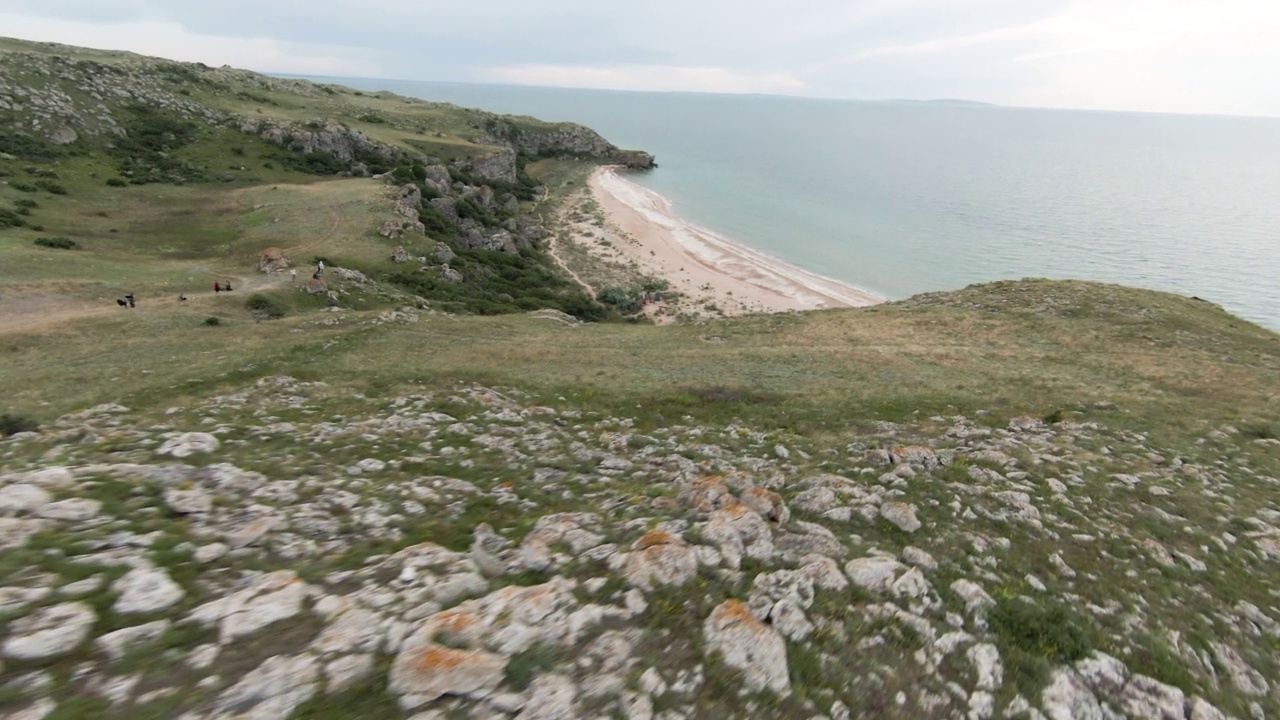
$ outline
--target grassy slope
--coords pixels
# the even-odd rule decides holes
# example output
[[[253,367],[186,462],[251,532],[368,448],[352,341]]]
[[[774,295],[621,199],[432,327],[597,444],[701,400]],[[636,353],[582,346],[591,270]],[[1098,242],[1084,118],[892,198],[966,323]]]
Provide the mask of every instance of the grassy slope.
[[[158,399],[179,379],[209,383],[236,366],[319,377],[342,368],[356,384],[389,388],[413,380],[468,377],[574,394],[590,401],[652,407],[654,417],[672,417],[693,407],[756,416],[758,422],[807,430],[839,428],[849,422],[985,408],[1004,413],[1042,413],[1108,400],[1118,402],[1134,422],[1181,437],[1226,422],[1265,423],[1274,413],[1280,338],[1212,306],[1160,293],[1066,282],[988,286],[947,298],[946,306],[900,305],[797,316],[761,317],[665,329],[609,325],[565,329],[546,320],[432,317],[414,327],[364,327],[357,319],[316,327],[315,316],[256,326],[240,311],[241,296],[215,297],[204,291],[214,279],[264,282],[252,268],[268,245],[289,248],[300,262],[315,256],[339,258],[351,268],[388,267],[387,255],[394,244],[373,232],[391,205],[379,180],[323,180],[268,165],[274,147],[256,137],[208,127],[183,153],[217,171],[226,167],[221,183],[108,187],[114,160],[100,151],[65,155],[45,167],[57,173],[68,194],[18,192],[9,183],[28,179],[27,161],[1,160],[0,208],[35,199],[38,207],[25,219],[45,227],[0,230],[0,292],[19,312],[0,322],[4,363],[0,383],[20,389],[6,399],[13,410],[44,418],[84,404],[132,396]],[[127,54],[0,40],[0,50],[71,54],[73,57],[134,68],[160,63],[156,83],[222,111],[294,119],[332,117],[402,146],[442,142],[460,149],[494,115],[380,94],[218,71],[219,91],[200,82],[186,83],[168,64]],[[581,181],[582,167],[550,160],[529,168],[555,191]],[[31,245],[39,236],[69,235],[85,249],[62,252]],[[707,388],[750,389],[755,394],[742,402],[705,399]],[[112,299],[131,291],[146,299],[137,313],[119,315]],[[232,320],[232,328],[206,329],[198,323],[212,313]],[[197,293],[180,306],[174,298],[179,292]]]

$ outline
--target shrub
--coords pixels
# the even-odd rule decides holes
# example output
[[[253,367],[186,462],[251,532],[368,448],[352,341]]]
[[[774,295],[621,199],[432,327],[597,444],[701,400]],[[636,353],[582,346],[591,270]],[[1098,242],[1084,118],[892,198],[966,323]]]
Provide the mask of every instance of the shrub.
[[[40,180],[36,182],[36,186],[40,189],[44,190],[52,194],[61,195],[68,195],[68,190],[62,184],[45,180]]]
[[[22,218],[18,212],[7,208],[0,208],[0,229],[12,227],[22,227],[26,225],[26,221]]]
[[[117,177],[107,178],[106,183],[107,185],[113,187],[124,187],[128,185],[127,181],[125,179]]]
[[[34,185],[21,181],[14,181],[10,182],[10,187],[20,192],[35,192],[39,189]]]
[[[67,237],[61,236],[46,238],[37,238],[34,242],[35,245],[48,248],[55,249],[71,250],[79,247],[77,242]]]
[[[1054,664],[1071,663],[1083,658],[1090,652],[1090,627],[1085,619],[1071,613],[1062,605],[1048,601],[1044,604],[1034,604],[1017,598],[1001,599],[989,615],[989,626],[1002,645],[1046,660]]]
[[[284,307],[271,297],[260,293],[251,294],[246,300],[245,307],[252,312],[255,316],[270,319],[277,319],[285,316],[285,311]]]
[[[602,289],[597,297],[600,302],[613,307],[623,314],[633,314],[639,311],[642,307],[636,293],[620,286],[609,286]]]
[[[37,422],[27,417],[6,413],[0,416],[0,435],[7,437],[22,432],[34,432],[38,430],[39,426]]]
[[[33,209],[38,207],[37,201],[27,198],[21,198],[14,202],[15,206],[21,208]]]
[[[1051,425],[1059,423],[1064,419],[1064,413],[1062,409],[1056,409],[1044,416],[1043,421],[1047,424]]]
[[[203,322],[204,325],[209,326],[217,326],[221,325],[221,319],[215,316],[211,316],[206,318]]]

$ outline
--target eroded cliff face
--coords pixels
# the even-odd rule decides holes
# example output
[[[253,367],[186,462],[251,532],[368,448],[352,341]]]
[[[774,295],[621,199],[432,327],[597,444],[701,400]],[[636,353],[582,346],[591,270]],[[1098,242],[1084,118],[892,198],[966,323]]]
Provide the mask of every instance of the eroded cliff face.
[[[510,147],[520,153],[545,156],[566,156],[599,161],[603,163],[623,165],[635,169],[648,169],[656,166],[654,156],[646,152],[620,149],[589,128],[571,123],[548,124],[544,126],[522,126],[510,121],[505,121],[495,118],[488,123],[487,129],[494,142]]]
[[[30,50],[0,51],[0,117],[27,145],[53,147],[74,145],[126,154],[115,146],[135,145],[134,136],[151,137],[178,130],[192,137],[173,139],[192,144],[220,129],[233,128],[304,155],[320,155],[334,162],[317,164],[312,173],[345,172],[360,175],[374,167],[392,165],[409,158],[430,159],[430,153],[406,143],[368,135],[368,122],[413,134],[455,138],[477,158],[458,162],[456,166],[486,180],[517,181],[517,154],[572,158],[644,169],[653,166],[652,155],[621,150],[590,129],[570,123],[553,124],[405,98],[395,112],[388,112],[384,101],[393,96],[380,94],[375,98],[339,87],[270,77],[246,71],[100,51],[83,58],[81,49],[30,43]],[[131,179],[205,181],[219,168],[185,168],[181,173],[149,173],[134,162],[121,172]],[[276,111],[282,107],[305,107],[315,115],[306,121]],[[180,149],[181,143],[162,140],[156,143],[166,156]],[[257,106],[252,114],[245,110],[245,100]]]
[[[265,140],[306,154],[317,153],[323,154],[341,162],[353,165],[371,160],[392,163],[399,159],[403,153],[389,145],[372,140],[364,133],[332,119],[320,119],[304,122],[295,122],[250,118],[246,118],[238,126],[242,132],[257,135]]]

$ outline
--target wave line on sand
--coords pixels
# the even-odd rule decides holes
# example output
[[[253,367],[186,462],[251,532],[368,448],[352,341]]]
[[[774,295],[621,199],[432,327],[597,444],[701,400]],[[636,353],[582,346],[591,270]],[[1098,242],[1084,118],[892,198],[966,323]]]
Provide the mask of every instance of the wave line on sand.
[[[621,177],[614,168],[600,168],[591,177],[591,186],[596,199],[619,227],[638,243],[641,252],[634,259],[655,274],[677,282],[686,280],[684,275],[672,277],[673,265],[701,287],[709,286],[719,295],[728,295],[744,307],[765,311],[818,309],[844,306],[855,307],[877,304],[886,300],[879,295],[803,269],[688,222],[675,215],[670,202],[659,194]]]

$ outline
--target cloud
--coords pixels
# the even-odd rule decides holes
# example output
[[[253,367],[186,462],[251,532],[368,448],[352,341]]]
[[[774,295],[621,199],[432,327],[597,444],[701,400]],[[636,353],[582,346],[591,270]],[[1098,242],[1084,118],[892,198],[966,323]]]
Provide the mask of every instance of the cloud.
[[[163,22],[127,22],[102,24],[6,14],[0,14],[0,26],[8,34],[30,40],[126,51],[184,61],[220,65],[229,64],[265,72],[347,76],[362,76],[379,73],[380,69],[376,63],[354,58],[344,48],[285,42],[267,37],[231,37],[194,33],[175,23]]]
[[[491,0],[482,4],[436,0],[375,6],[356,0],[310,0],[304,5],[284,0],[0,0],[0,32],[22,37],[120,49],[270,72],[453,81],[493,82],[639,90],[801,94],[864,99],[958,97],[1013,105],[1280,115],[1280,3],[1257,0],[791,0],[648,0],[642,3],[603,3],[598,0]]]
[[[532,64],[493,68],[481,72],[480,76],[488,82],[564,87],[643,91],[675,91],[721,93],[800,94],[807,88],[804,82],[786,73],[777,72],[760,74],[740,73],[725,68],[653,65],[629,65],[610,67],[594,67]]]

